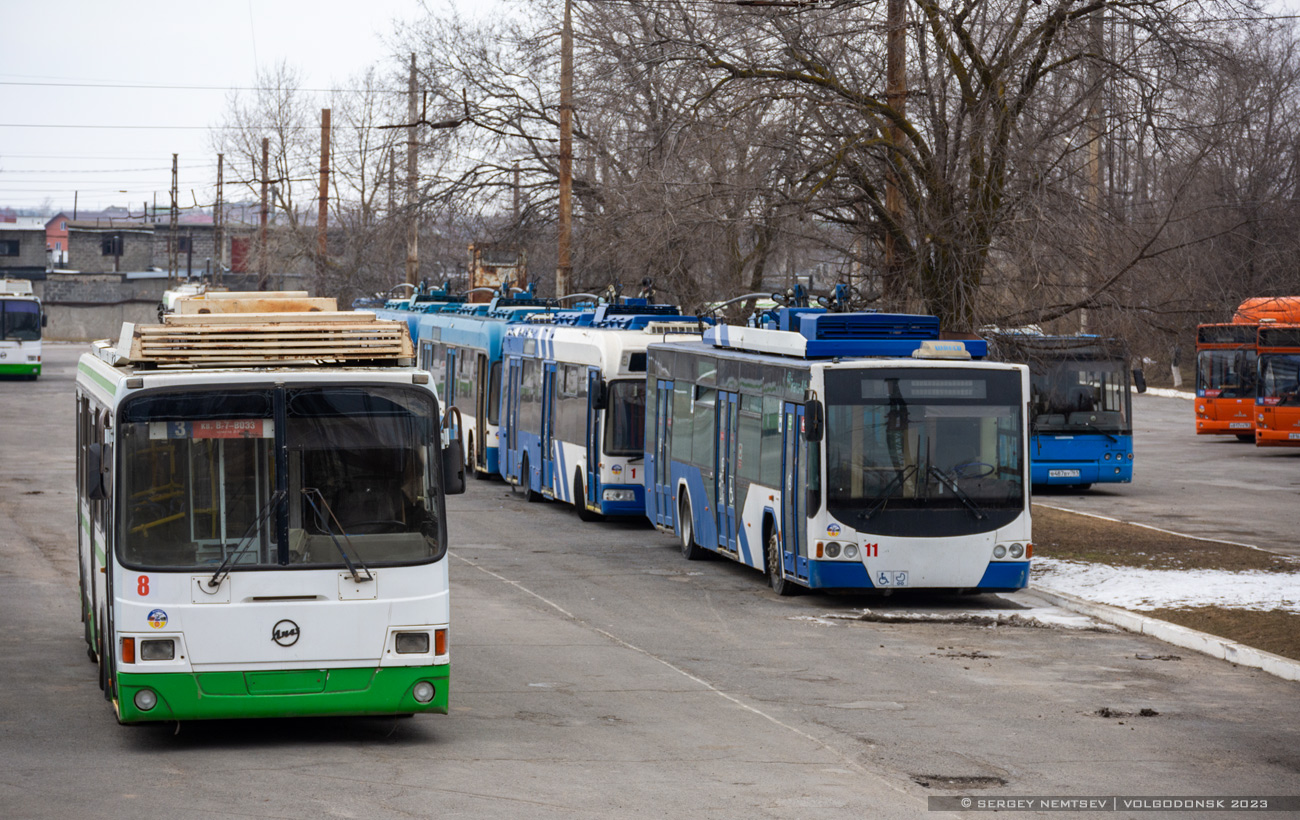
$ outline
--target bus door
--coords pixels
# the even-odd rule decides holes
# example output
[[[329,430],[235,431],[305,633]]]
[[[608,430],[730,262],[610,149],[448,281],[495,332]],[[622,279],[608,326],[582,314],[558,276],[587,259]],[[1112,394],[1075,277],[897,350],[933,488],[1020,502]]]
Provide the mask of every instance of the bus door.
[[[446,389],[442,400],[445,407],[452,407],[457,399],[456,390],[456,366],[457,350],[452,347],[447,347],[445,357],[445,370],[446,376],[445,381]],[[461,442],[463,447],[465,443],[465,431],[457,429],[452,432]]]
[[[736,508],[736,491],[735,470],[737,459],[738,437],[737,433],[739,394],[719,391],[716,414],[717,441],[715,451],[715,487],[717,530],[717,542],[720,549],[734,552],[738,551]]]
[[[488,397],[490,390],[490,364],[486,355],[479,352],[476,356],[475,383],[475,425],[474,438],[476,445],[474,452],[475,463],[473,467],[483,470],[487,470],[487,435]]]
[[[587,390],[588,402],[586,412],[585,434],[586,472],[585,480],[586,500],[589,506],[598,506],[600,494],[599,479],[600,442],[599,431],[600,412],[596,407],[601,379],[599,368],[590,368],[587,374]]]
[[[806,453],[802,435],[805,415],[804,406],[785,402],[783,422],[783,457],[782,470],[783,480],[781,537],[784,567],[787,574],[806,581],[808,577],[807,531],[805,503],[807,486],[805,459]]]
[[[505,457],[500,467],[502,475],[507,479],[518,474],[520,463],[518,448],[518,435],[519,403],[522,380],[522,360],[515,358],[507,359],[508,369],[505,378],[503,404],[499,419],[500,424],[505,430],[504,453],[499,452],[499,457]],[[523,477],[523,481],[527,482],[527,477]]]
[[[556,373],[556,362],[544,362],[543,367],[541,450],[541,486],[554,492],[555,486],[554,440],[553,436],[555,404],[554,400]]]
[[[654,498],[654,508],[655,524],[666,527],[675,527],[675,513],[670,485],[671,474],[670,467],[671,442],[670,438],[672,430],[671,421],[674,381],[658,380],[653,420],[654,428],[651,453],[654,461],[652,493]]]

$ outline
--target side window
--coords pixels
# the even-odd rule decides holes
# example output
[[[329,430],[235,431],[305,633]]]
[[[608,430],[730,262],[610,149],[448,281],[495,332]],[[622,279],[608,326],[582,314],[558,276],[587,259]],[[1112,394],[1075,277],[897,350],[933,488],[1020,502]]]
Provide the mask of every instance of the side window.
[[[781,487],[782,442],[781,435],[781,399],[776,396],[764,396],[762,400],[760,473],[760,483],[770,487]]]
[[[712,468],[715,433],[715,409],[717,393],[715,388],[696,387],[697,396],[693,408],[693,441],[692,450],[693,462],[701,467]]]
[[[672,429],[671,458],[676,461],[690,463],[692,454],[692,424],[691,401],[694,385],[684,380],[677,380],[674,387],[672,410]]]
[[[738,418],[738,435],[737,472],[740,478],[752,481],[759,481],[761,476],[762,419],[762,401],[760,397],[742,394]]]

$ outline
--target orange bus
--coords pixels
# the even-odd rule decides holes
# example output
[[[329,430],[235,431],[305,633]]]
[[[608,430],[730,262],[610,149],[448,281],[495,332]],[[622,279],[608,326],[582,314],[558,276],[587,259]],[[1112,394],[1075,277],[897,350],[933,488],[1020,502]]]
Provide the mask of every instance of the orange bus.
[[[1300,323],[1300,297],[1257,297],[1242,301],[1230,323],[1206,324],[1197,327],[1196,390],[1196,431],[1198,435],[1236,435],[1241,441],[1255,441],[1256,414],[1255,409],[1258,332],[1262,323]]]
[[[1259,329],[1257,345],[1258,357],[1258,385],[1257,389],[1255,442],[1257,446],[1300,446],[1300,324],[1284,324],[1262,323]]]

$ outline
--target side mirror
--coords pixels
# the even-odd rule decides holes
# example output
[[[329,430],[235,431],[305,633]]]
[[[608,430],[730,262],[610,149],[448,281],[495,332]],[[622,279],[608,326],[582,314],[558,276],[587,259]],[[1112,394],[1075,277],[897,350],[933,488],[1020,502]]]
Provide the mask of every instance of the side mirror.
[[[1134,369],[1132,372],[1134,383],[1139,394],[1146,392],[1147,388],[1144,373],[1142,369]]]
[[[805,404],[804,427],[804,437],[806,441],[817,442],[822,439],[824,423],[824,418],[822,404],[817,399],[812,399]]]
[[[84,493],[91,501],[101,501],[106,500],[108,496],[106,482],[107,472],[104,465],[111,464],[112,457],[111,446],[95,443],[89,445],[87,453],[87,463],[84,478],[85,485]]]
[[[451,440],[443,450],[442,474],[444,494],[449,495],[463,494],[466,488],[464,454],[461,441],[457,438]]]
[[[42,312],[41,317],[41,324],[42,328],[48,327],[48,314]]]
[[[597,380],[593,385],[593,390],[591,398],[592,408],[598,410],[603,410],[607,408],[608,402],[608,385],[606,381],[602,380]]]

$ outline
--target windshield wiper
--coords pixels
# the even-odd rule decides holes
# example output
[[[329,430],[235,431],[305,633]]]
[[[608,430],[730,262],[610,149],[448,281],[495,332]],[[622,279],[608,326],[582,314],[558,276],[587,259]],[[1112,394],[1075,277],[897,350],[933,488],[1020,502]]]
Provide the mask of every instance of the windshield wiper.
[[[874,503],[870,508],[858,514],[860,520],[867,521],[884,507],[895,489],[901,487],[908,477],[917,471],[917,465],[913,464],[906,467],[898,472],[892,480],[873,499]]]
[[[366,573],[364,578],[359,574],[352,559],[339,541],[337,535],[341,534],[351,547],[350,539],[321,492],[317,488],[305,487],[301,491],[316,515],[318,527],[327,534],[340,553],[355,582],[374,581],[374,575],[358,555],[356,561]],[[313,495],[318,500],[338,528],[337,533],[330,525],[323,512],[313,499]]]
[[[932,475],[938,479],[940,483],[949,488],[975,516],[977,520],[982,520],[987,517],[985,510],[960,488],[956,480],[932,464],[927,470],[928,474]]]
[[[217,588],[229,573],[231,567],[235,561],[253,542],[253,538],[258,532],[263,521],[268,518],[271,512],[285,494],[281,490],[276,490],[261,509],[237,544],[235,549],[226,555],[208,583],[209,588]]]

